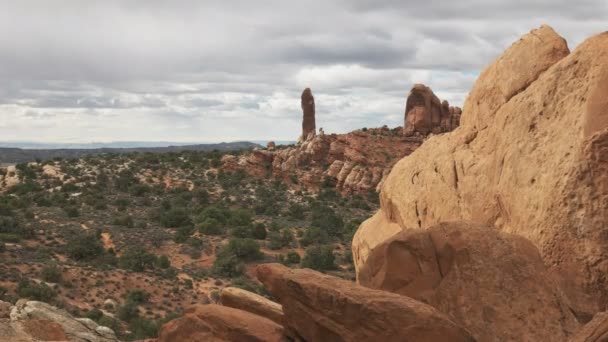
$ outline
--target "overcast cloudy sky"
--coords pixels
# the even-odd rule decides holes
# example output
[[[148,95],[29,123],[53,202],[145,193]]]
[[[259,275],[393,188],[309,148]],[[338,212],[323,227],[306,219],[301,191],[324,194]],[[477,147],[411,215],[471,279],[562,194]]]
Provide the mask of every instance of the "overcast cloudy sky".
[[[273,139],[296,140],[301,128],[300,94],[303,88],[311,86],[317,103],[317,126],[328,132],[345,132],[357,128],[402,124],[405,98],[413,83],[426,83],[440,96],[457,105],[461,104],[480,70],[521,35],[544,23],[550,24],[567,39],[571,50],[588,36],[608,29],[608,0],[460,0],[456,1],[362,0],[254,1],[166,0],[0,0],[0,141],[88,142],[95,141],[179,141],[188,142]]]

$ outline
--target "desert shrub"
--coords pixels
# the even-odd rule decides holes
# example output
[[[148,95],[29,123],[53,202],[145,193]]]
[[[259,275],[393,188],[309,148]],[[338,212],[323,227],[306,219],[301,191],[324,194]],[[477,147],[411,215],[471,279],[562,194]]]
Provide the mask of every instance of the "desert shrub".
[[[232,238],[229,242],[227,246],[224,247],[228,252],[234,255],[238,258],[242,260],[255,260],[259,259],[263,256],[260,251],[260,247],[256,241],[252,239],[248,238],[243,239],[239,238]]]
[[[153,268],[156,262],[156,256],[150,253],[140,246],[133,246],[120,256],[118,260],[118,265],[122,268],[130,270],[137,272],[141,272],[149,268]]]
[[[175,234],[173,237],[174,242],[179,243],[183,243],[187,241],[191,235],[194,229],[190,226],[182,226],[177,229]]]
[[[136,225],[133,219],[130,215],[126,214],[127,215],[120,215],[114,218],[113,223],[113,224],[117,226],[121,226],[125,227],[132,228]]]
[[[311,227],[306,229],[301,239],[300,240],[300,244],[304,247],[315,244],[325,244],[329,242],[330,238],[328,234],[324,231],[317,227]]]
[[[166,269],[170,267],[171,266],[169,258],[165,255],[160,255],[162,256],[158,257],[157,266],[162,269]]]
[[[256,224],[255,224],[251,232],[251,234],[254,239],[261,240],[265,240],[267,236],[267,231],[265,225],[262,223],[258,223]]]
[[[127,300],[132,302],[134,303],[141,304],[149,302],[150,294],[143,290],[137,289],[138,290],[133,290],[128,292],[127,296]]]
[[[278,250],[282,248],[283,247],[282,242],[281,235],[280,233],[275,231],[271,231],[268,235],[268,242],[266,246],[270,249],[273,250]]]
[[[43,267],[41,272],[42,278],[44,281],[54,283],[58,283],[61,281],[62,277],[62,270],[60,266],[59,266],[55,263],[49,263]]]
[[[5,242],[1,241],[0,242],[0,253],[4,252],[6,249],[6,247]]]
[[[94,308],[87,312],[88,313],[84,316],[97,322],[98,321],[104,316],[102,311],[100,309]]]
[[[301,258],[299,254],[295,252],[289,252],[287,255],[286,262],[290,264],[299,264],[301,260]]]
[[[17,292],[19,296],[23,298],[27,298],[39,301],[48,302],[52,300],[56,296],[56,292],[52,288],[47,285],[43,283],[38,283],[25,279],[20,281],[17,288]]]
[[[306,250],[306,254],[302,261],[302,267],[309,268],[320,271],[325,271],[329,270],[336,269],[335,259],[335,255],[333,253],[333,247],[329,245],[324,245],[320,246],[315,246],[311,247]]]
[[[141,317],[137,317],[129,322],[129,331],[131,332],[128,337],[129,340],[140,340],[157,337],[161,326],[160,322],[153,320],[146,319]]]
[[[301,220],[305,218],[305,211],[303,206],[295,203],[289,206],[288,210],[288,214],[291,218],[299,220]]]
[[[160,221],[161,225],[168,228],[184,226],[190,225],[192,223],[191,221],[189,212],[183,208],[171,208],[161,212],[160,217]]]
[[[225,248],[223,248],[217,255],[212,268],[212,273],[216,276],[232,278],[240,275],[244,272],[244,267],[242,263],[238,257]]]
[[[67,217],[72,218],[79,217],[80,215],[79,209],[77,207],[73,206],[68,206],[64,208],[65,214],[66,212]]]
[[[118,318],[126,322],[130,322],[139,317],[139,311],[138,306],[135,302],[129,301],[126,302],[126,303],[118,308],[117,313]]]
[[[200,232],[206,235],[221,235],[225,233],[225,225],[215,218],[209,217],[211,218],[207,218],[199,224],[198,229]]]
[[[341,217],[335,213],[335,212],[331,207],[316,203],[312,207],[312,213],[311,226],[317,227],[326,232],[330,236],[339,236],[343,233],[344,223]]]
[[[70,239],[68,241],[66,247],[66,251],[69,257],[76,260],[90,260],[95,258],[104,254],[104,248],[96,234],[80,233],[75,235]]]

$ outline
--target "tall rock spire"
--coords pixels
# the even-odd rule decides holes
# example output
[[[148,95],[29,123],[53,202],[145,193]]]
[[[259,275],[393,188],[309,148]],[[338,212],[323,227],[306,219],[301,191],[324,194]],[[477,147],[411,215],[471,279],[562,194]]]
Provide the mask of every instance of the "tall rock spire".
[[[301,105],[303,112],[302,131],[302,135],[300,138],[301,141],[307,140],[311,135],[314,136],[316,131],[315,116],[315,107],[314,98],[310,89],[311,88],[307,88],[302,92],[301,99]]]

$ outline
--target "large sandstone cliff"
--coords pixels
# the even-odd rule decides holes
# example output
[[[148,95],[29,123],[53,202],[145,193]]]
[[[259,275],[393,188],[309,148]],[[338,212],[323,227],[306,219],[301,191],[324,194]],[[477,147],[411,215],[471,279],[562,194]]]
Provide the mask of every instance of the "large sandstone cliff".
[[[544,260],[569,297],[572,310],[583,320],[606,306],[608,290],[608,137],[608,32],[590,38],[570,53],[565,41],[548,26],[543,26],[522,37],[481,73],[465,103],[460,127],[451,133],[432,137],[413,153],[397,163],[381,188],[381,211],[361,225],[353,241],[353,254],[358,272],[366,264],[371,250],[402,230],[425,229],[445,221],[471,221],[527,238],[538,247]]]

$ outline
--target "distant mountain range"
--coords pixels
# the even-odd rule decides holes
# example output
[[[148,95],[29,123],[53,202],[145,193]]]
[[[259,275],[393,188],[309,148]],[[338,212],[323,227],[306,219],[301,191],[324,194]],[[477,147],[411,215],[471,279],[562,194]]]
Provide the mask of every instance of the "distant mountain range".
[[[0,162],[2,165],[36,161],[37,159],[44,160],[56,158],[78,158],[88,155],[94,155],[108,153],[129,153],[138,152],[143,153],[147,152],[156,153],[161,153],[187,151],[210,151],[214,150],[225,151],[251,149],[262,146],[260,144],[244,141],[237,142],[185,145],[165,145],[161,142],[145,142],[141,143],[133,142],[120,142],[99,144],[104,147],[93,147],[99,143],[81,144],[52,144],[30,143],[0,143],[0,150]],[[21,147],[27,146],[31,146],[32,148],[25,148],[11,147],[17,144]],[[32,147],[45,147],[43,148],[34,148]]]

